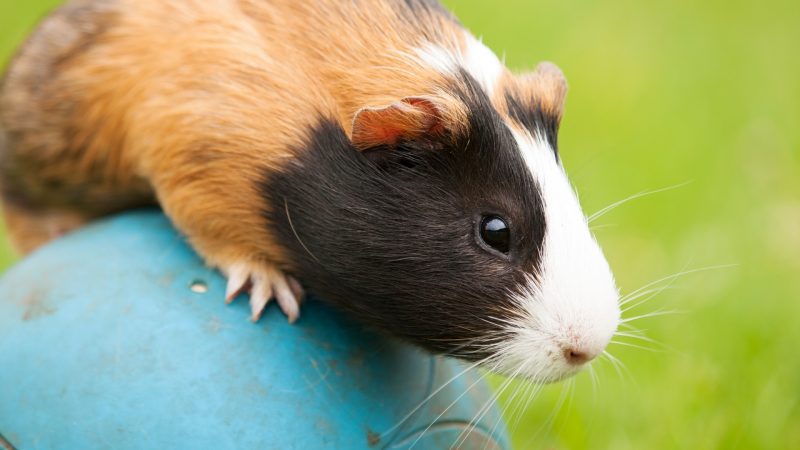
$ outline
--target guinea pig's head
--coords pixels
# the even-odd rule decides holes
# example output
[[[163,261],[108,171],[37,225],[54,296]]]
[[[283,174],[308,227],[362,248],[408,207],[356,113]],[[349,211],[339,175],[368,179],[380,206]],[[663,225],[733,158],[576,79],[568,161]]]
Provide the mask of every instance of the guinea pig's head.
[[[272,207],[266,214],[291,260],[295,274],[317,295],[336,304],[366,324],[435,352],[478,362],[497,372],[548,382],[570,376],[603,351],[619,323],[618,293],[610,269],[590,230],[558,157],[556,137],[565,87],[560,71],[548,65],[490,98],[473,77],[462,71],[454,82],[434,94],[407,97],[390,104],[366,107],[356,114],[349,137],[335,120],[321,119],[309,132],[296,160],[267,178],[263,187]]]

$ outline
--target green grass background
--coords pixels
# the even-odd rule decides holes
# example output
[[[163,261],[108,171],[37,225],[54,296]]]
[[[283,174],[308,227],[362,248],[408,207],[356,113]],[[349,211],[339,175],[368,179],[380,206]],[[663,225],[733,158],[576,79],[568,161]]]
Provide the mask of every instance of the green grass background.
[[[563,159],[588,213],[634,193],[689,182],[682,187],[633,201],[614,210],[595,223],[595,232],[604,247],[623,294],[664,276],[688,269],[725,264],[737,266],[682,276],[666,291],[625,315],[629,317],[665,309],[681,313],[640,319],[631,323],[660,344],[619,339],[656,350],[652,351],[616,344],[608,349],[627,366],[620,375],[607,360],[596,362],[597,384],[584,372],[573,383],[548,386],[532,398],[524,384],[503,393],[516,448],[591,449],[800,449],[800,173],[800,3],[796,0],[732,1],[710,0],[677,0],[584,2],[572,0],[507,1],[451,0],[447,2],[466,25],[517,70],[531,69],[540,60],[553,60],[565,71],[571,86],[560,138]],[[0,1],[0,56],[4,61],[38,18],[56,2],[51,0]],[[0,249],[0,263],[6,267],[13,259],[6,245]]]

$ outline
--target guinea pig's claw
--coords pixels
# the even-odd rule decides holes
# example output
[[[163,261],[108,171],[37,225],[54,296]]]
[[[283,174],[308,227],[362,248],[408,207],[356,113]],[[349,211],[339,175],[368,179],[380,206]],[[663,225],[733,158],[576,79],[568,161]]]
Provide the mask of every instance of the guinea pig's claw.
[[[225,297],[226,304],[230,304],[234,299],[248,288],[249,280],[249,272],[244,267],[238,266],[233,266],[228,272],[228,280]]]
[[[299,317],[300,306],[305,295],[305,293],[299,282],[294,278],[290,276],[286,276],[285,279],[284,287],[280,289],[276,289],[275,295],[279,305],[284,313],[287,315],[289,323],[294,323]]]
[[[258,321],[273,294],[272,283],[271,285],[269,277],[255,276],[252,282],[253,285],[250,292],[251,320],[254,322]]]
[[[253,267],[240,264],[235,264],[226,271],[228,278],[228,284],[226,290],[226,303],[231,303],[235,297],[249,288],[250,293],[251,319],[254,322],[258,321],[271,298],[275,298],[280,308],[288,318],[289,323],[294,323],[299,316],[300,303],[304,295],[303,289],[297,280],[272,267],[266,267],[255,271]]]
[[[305,292],[300,283],[293,277],[287,275],[287,279],[290,288],[295,297],[298,301],[300,304],[305,296]]]

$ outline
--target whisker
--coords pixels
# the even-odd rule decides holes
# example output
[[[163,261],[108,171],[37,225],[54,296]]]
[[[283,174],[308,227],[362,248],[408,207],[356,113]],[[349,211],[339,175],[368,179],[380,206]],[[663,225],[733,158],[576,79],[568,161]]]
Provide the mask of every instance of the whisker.
[[[518,402],[514,402],[514,396],[509,400],[509,404],[515,404],[514,408],[511,412],[510,416],[513,423],[509,430],[513,434],[518,426],[521,419],[524,415],[531,401],[541,392],[543,385],[536,381],[545,367],[542,367],[532,376],[528,380],[520,381],[516,384],[517,388],[515,394],[516,395],[520,390],[519,386],[523,386],[522,391],[523,392],[522,399],[525,399],[524,405],[521,400]],[[494,428],[492,432],[494,434]]]
[[[614,337],[618,336],[643,341],[654,345],[654,348],[649,348],[641,347],[655,352],[658,351],[666,351],[681,355],[684,353],[671,346],[667,345],[640,333],[643,333],[638,330],[634,332],[619,332],[615,333]],[[612,340],[612,342],[633,347],[633,345],[624,341]]]
[[[466,428],[461,432],[457,438],[455,448],[459,448],[461,445],[469,436],[474,430],[477,425],[491,409],[505,391],[513,382],[516,376],[520,373],[522,366],[519,367],[507,380],[503,382],[495,394],[491,396],[489,400],[479,409],[477,414]]]
[[[440,413],[434,420],[430,422],[428,426],[422,431],[412,443],[409,447],[409,450],[413,449],[416,444],[433,425],[445,414],[465,395],[475,386],[479,383],[483,381],[488,374],[488,372],[483,374],[475,381],[469,386]]]
[[[626,365],[619,359],[614,356],[606,349],[603,353],[609,361],[615,361],[615,364],[622,368],[622,369],[627,376],[627,382],[632,385],[634,389],[639,390],[640,387],[637,381],[633,376],[633,375]],[[620,378],[624,381],[626,381],[626,378]]]
[[[658,352],[659,350],[644,346],[625,342],[617,341],[616,341],[612,339],[609,343],[610,344],[620,345],[639,349],[652,352]]]
[[[662,345],[661,343],[653,339],[643,335],[634,333],[622,332],[618,332],[613,335],[616,336],[628,337],[630,338],[637,339],[651,343],[655,345]]]
[[[452,448],[459,448],[474,430],[477,425],[494,405],[505,390],[526,365],[520,365],[514,373],[506,380],[502,384],[495,394],[490,397],[478,411],[469,424],[458,436],[455,444]]]
[[[525,396],[526,400],[524,404],[520,410],[519,414],[515,420],[513,428],[517,427],[522,417],[528,409],[533,399],[539,395],[542,391],[544,389],[544,385],[541,384],[534,381],[530,381],[528,386],[525,391]],[[536,380],[544,368],[538,370],[532,379],[532,380]]]
[[[533,447],[532,442],[538,438],[544,430],[552,429],[554,421],[564,405],[568,391],[568,384],[564,382],[561,387],[558,399],[554,408],[550,413],[547,418],[528,439],[523,446],[523,448],[529,448]]]
[[[599,385],[599,378],[597,374],[593,365],[588,365],[588,371],[592,385],[593,397],[593,402],[596,403],[597,401],[597,393]]]
[[[615,224],[603,224],[599,225],[593,225],[588,228],[593,232],[600,229],[612,228],[618,226]]]
[[[404,424],[409,419],[424,405],[447,386],[454,381],[465,374],[466,372],[491,359],[494,356],[489,356],[468,366],[463,370],[452,377],[432,392],[408,413],[396,424],[391,427],[387,430],[380,434],[383,439],[384,438]]]
[[[646,329],[642,329],[636,328],[632,325],[627,323],[620,323],[619,326],[625,328],[630,333],[632,333],[645,334],[647,330]]]
[[[650,289],[647,289],[634,295],[627,295],[624,299],[620,301],[619,306],[624,306],[643,297],[653,294],[653,298],[662,292],[667,289],[675,289],[668,284],[666,285]],[[647,300],[642,301],[642,304],[651,298],[648,296]],[[629,308],[635,308],[635,306],[629,306]],[[638,301],[636,304],[639,305]]]
[[[690,183],[690,181],[686,181],[681,183],[663,188],[652,190],[648,190],[637,193],[609,205],[601,209],[590,215],[587,219],[587,224],[606,214],[612,210],[628,202],[636,199],[682,187]]]
[[[569,380],[568,384],[567,393],[567,400],[566,409],[564,413],[565,417],[569,417],[574,404],[574,400],[575,394],[577,390],[577,378],[574,377]],[[565,422],[563,420],[558,430],[562,429]]]
[[[291,219],[290,213],[289,212],[288,203],[286,199],[284,199],[285,210],[290,227],[293,233],[297,240],[307,253],[319,263],[322,264],[319,260],[308,248],[303,242],[297,233]]]
[[[621,309],[621,315],[625,315],[635,309],[645,304],[659,295],[667,288],[658,290],[657,292],[651,294],[639,301],[626,307]]]
[[[624,304],[630,296],[636,295],[642,291],[662,282],[675,279],[679,277],[701,272],[706,271],[730,268],[739,266],[736,264],[724,264],[722,265],[716,265],[687,270],[686,270],[667,276],[661,278],[646,284],[635,290],[627,294],[620,299],[620,304]]]
[[[494,436],[496,431],[499,424],[503,422],[508,410],[508,408],[515,404],[515,400],[517,396],[521,391],[520,387],[520,382],[514,380],[510,386],[513,386],[513,393],[507,400],[503,402],[504,404],[496,421],[489,433],[490,438]],[[488,438],[481,450],[486,450],[487,447],[490,441]],[[514,407],[515,411],[519,405],[517,403],[515,409]]]
[[[650,317],[654,317],[664,315],[680,314],[684,314],[686,311],[678,310],[659,310],[657,311],[628,318],[622,319],[619,323],[627,323],[646,318]]]
[[[621,361],[612,355],[606,350],[601,354],[601,358],[604,357],[609,361],[619,377],[624,383],[625,377],[622,372],[621,367]]]

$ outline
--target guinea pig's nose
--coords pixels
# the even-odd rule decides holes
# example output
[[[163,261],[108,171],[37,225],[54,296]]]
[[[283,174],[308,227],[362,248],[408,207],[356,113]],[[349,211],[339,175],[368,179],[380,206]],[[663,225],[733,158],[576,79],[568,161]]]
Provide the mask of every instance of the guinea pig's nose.
[[[566,361],[571,365],[581,365],[586,363],[590,361],[596,357],[597,353],[585,348],[578,346],[566,346],[563,350],[563,354]]]

